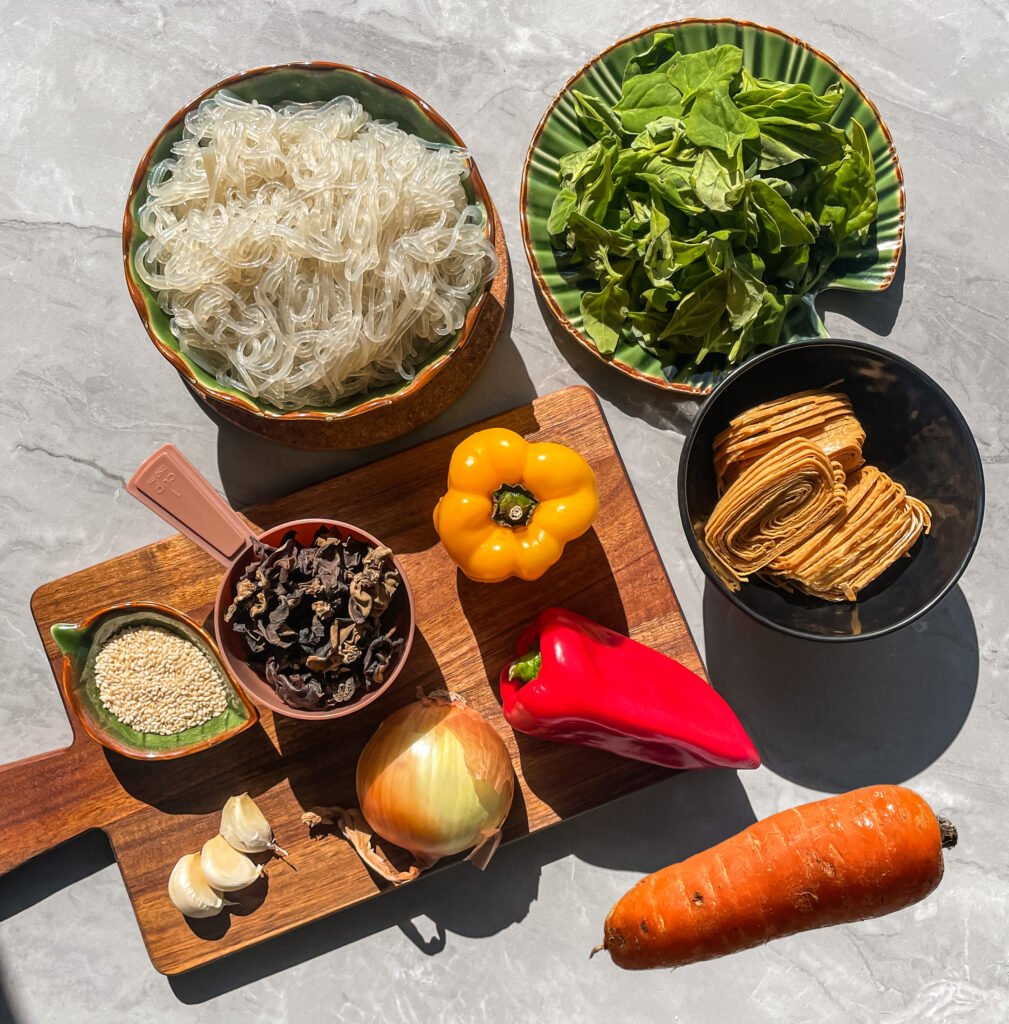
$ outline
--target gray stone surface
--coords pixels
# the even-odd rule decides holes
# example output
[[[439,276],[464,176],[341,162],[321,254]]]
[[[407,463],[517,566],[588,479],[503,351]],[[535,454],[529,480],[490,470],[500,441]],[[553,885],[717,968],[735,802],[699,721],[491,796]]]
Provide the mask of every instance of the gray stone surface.
[[[169,981],[151,969],[109,848],[101,835],[86,836],[0,880],[0,1021],[390,1021],[678,1021],[708,1024],[1002,1022],[1009,1018],[1005,735],[1008,722],[1004,518],[1009,497],[1004,326],[1009,218],[1004,182],[1009,150],[1009,16],[1003,0],[851,2],[839,5],[701,0],[684,10],[664,4],[365,0],[356,3],[186,2],[12,0],[1,7],[0,306],[3,319],[0,421],[0,760],[12,760],[61,745],[70,735],[27,606],[37,584],[164,536],[164,526],[122,492],[123,480],[156,444],[172,439],[239,504],[286,491],[378,454],[305,455],[262,444],[207,419],[147,341],[123,286],[119,239],[122,202],[137,159],[168,115],[207,85],[242,68],[285,60],[322,57],[374,69],[411,86],[449,117],[473,149],[502,213],[516,280],[514,321],[476,385],[424,435],[432,435],[582,378],[598,390],[666,564],[716,680],[752,724],[768,765],[753,774],[688,774],[501,852],[485,876],[459,868],[195,974]],[[538,117],[565,78],[587,58],[624,34],[677,14],[751,17],[807,39],[842,63],[877,101],[896,138],[908,181],[907,267],[889,295],[826,298],[827,323],[834,334],[879,340],[920,364],[946,386],[973,426],[986,464],[989,516],[979,552],[957,591],[935,613],[892,639],[827,652],[768,635],[705,592],[675,515],[675,470],[691,406],[627,383],[569,345],[556,345],[537,305],[519,240],[517,199],[523,154]],[[857,783],[907,780],[960,826],[962,839],[939,891],[913,909],[874,922],[815,933],[677,973],[623,974],[603,959],[586,961],[606,910],[634,879],[776,810]]]

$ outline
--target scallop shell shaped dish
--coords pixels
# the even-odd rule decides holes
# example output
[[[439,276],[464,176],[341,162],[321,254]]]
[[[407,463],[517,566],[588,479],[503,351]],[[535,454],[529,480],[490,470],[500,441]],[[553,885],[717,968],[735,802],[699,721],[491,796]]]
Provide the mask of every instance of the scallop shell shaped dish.
[[[656,31],[674,33],[680,51],[691,53],[730,43],[743,49],[745,66],[756,76],[807,84],[819,93],[838,80],[844,85],[844,95],[831,121],[842,128],[856,118],[866,131],[875,164],[879,212],[870,246],[854,259],[835,261],[819,290],[883,291],[893,282],[903,245],[905,202],[902,173],[889,130],[874,105],[853,80],[830,59],[806,43],[777,30],[730,19],[709,20],[691,19],[654,26],[622,40],[590,61],[568,81],[543,118],[530,144],[524,169],[521,202],[523,240],[532,271],[544,301],[562,328],[583,346],[624,373],[665,389],[706,395],[728,371],[693,365],[685,355],[680,365],[667,365],[638,345],[621,338],[613,357],[603,357],[585,331],[580,306],[583,290],[560,265],[546,227],[558,186],[559,158],[593,142],[578,128],[572,90],[598,96],[613,105],[620,97],[623,72],[629,61],[649,48]],[[809,294],[790,314],[783,329],[782,342],[827,335]]]

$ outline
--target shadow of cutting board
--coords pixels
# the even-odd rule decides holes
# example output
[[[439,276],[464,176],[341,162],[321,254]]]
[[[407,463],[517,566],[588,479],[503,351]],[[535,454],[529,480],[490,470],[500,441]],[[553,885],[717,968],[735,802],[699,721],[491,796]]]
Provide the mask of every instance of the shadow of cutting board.
[[[433,531],[431,512],[442,491],[452,449],[473,427],[439,438],[248,511],[248,517],[262,528],[300,517],[319,516],[353,522],[386,541],[400,556],[416,597],[417,637],[408,665],[385,697],[348,718],[309,723],[262,713],[260,725],[213,749],[174,761],[147,763],[125,759],[89,739],[75,720],[71,747],[0,767],[0,873],[88,829],[103,828],[111,842],[152,961],[158,970],[169,975],[189,970],[383,892],[345,841],[331,835],[312,840],[300,820],[303,809],[322,804],[355,805],[354,778],[357,754],[383,718],[424,689],[446,686],[487,717],[506,740],[520,783],[503,835],[507,843],[667,777],[665,769],[577,747],[549,743],[514,734],[501,717],[496,681],[521,629],[545,606],[563,605],[637,638],[703,673],[699,657],[595,396],[584,386],[562,390],[477,425],[507,426],[531,439],[562,441],[585,455],[597,474],[600,496],[599,522],[540,581],[477,585],[456,571]],[[103,604],[142,599],[164,602],[203,620],[211,613],[221,569],[192,543],[178,535],[39,587],[31,607],[55,675],[62,661],[48,632],[53,622],[78,622]],[[214,918],[190,922],[173,909],[165,890],[173,863],[215,834],[226,797],[249,790],[269,818],[296,871],[279,861],[270,862],[267,879],[240,895],[242,906]]]

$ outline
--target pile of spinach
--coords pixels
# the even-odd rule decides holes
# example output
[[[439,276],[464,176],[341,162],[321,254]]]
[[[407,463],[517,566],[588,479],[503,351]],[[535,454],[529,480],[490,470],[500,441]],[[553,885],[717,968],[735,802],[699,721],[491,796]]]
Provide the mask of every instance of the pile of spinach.
[[[602,354],[613,355],[620,338],[640,345],[667,364],[684,352],[696,366],[711,353],[720,353],[731,366],[757,347],[776,345],[789,307],[815,287],[837,256],[854,255],[864,248],[878,209],[873,162],[864,128],[854,119],[846,132],[829,123],[845,91],[838,82],[819,95],[807,85],[754,78],[742,65],[743,51],[730,44],[691,54],[678,53],[672,34],[657,33],[650,48],[626,65],[620,100],[612,107],[599,98],[573,92],[579,123],[597,141],[560,159],[559,185],[547,226],[556,247],[566,252],[566,262],[599,284],[599,289],[584,291],[581,302],[585,328]]]

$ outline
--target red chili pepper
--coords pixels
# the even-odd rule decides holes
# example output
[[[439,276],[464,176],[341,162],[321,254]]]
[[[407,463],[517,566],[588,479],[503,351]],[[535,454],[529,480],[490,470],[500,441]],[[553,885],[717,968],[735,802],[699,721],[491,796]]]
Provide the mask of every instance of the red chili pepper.
[[[701,678],[671,658],[570,611],[552,607],[542,612],[517,641],[517,659],[503,669],[500,682],[504,717],[514,729],[536,737],[600,748],[625,757],[679,769],[705,767],[756,768],[761,759],[736,715],[718,693]]]

